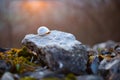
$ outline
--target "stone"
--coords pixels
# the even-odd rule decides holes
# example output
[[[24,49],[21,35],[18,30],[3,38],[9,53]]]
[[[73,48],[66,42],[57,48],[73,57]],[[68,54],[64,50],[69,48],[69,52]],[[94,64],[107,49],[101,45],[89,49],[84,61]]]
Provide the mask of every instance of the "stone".
[[[2,77],[1,80],[15,80],[13,74],[9,72],[5,72]]]
[[[96,43],[93,47],[94,50],[103,49],[108,48],[106,49],[114,48],[114,47],[116,44],[117,43],[111,40],[108,40],[108,41],[101,43],[97,44]]]
[[[110,75],[110,76],[108,80],[120,80],[120,74],[114,74]]]
[[[105,59],[104,59],[100,62],[99,69],[99,70],[102,76],[106,77],[107,76],[110,74],[112,75],[113,74],[120,74],[120,58],[113,58],[109,60]]]
[[[50,30],[52,31],[48,34],[44,36],[34,35],[36,34],[30,34],[26,35],[22,41],[22,44],[27,47],[31,50],[37,53],[38,56],[40,60],[40,62],[42,62],[46,63],[51,70],[59,72],[70,73],[70,72],[76,74],[80,74],[84,72],[85,72],[86,68],[87,61],[88,59],[87,48],[82,43],[77,40],[76,39],[74,35],[73,34],[60,31],[56,30]]]
[[[7,48],[1,48],[0,46],[0,52],[5,52],[11,49]]]
[[[78,75],[77,80],[104,80],[101,76],[93,75],[85,75],[83,76],[79,76]]]
[[[120,63],[120,59],[114,59],[114,58],[110,60],[104,59],[100,62],[99,69],[108,70],[112,69],[112,67]]]
[[[41,71],[36,71],[31,73],[29,76],[37,79],[40,79],[46,76],[47,75],[53,74],[55,73],[49,70],[39,70]]]
[[[52,77],[57,78],[61,78],[59,79],[64,78],[64,74],[62,74],[56,73],[48,69],[40,68],[36,69],[35,71],[31,72],[27,72],[21,75],[24,77],[28,76],[32,78],[34,78],[38,80],[40,80],[44,78],[51,78]]]
[[[110,68],[110,72],[116,74],[120,74],[120,57],[118,60],[117,58],[114,62],[114,65]]]
[[[98,74],[98,68],[99,64],[100,60],[99,62],[99,57],[97,56],[95,56],[92,62],[90,67],[93,74]]]
[[[120,54],[120,42],[118,43],[117,43],[115,47],[114,48],[114,49],[116,53],[116,54]]]
[[[12,68],[12,64],[9,62],[4,61],[6,60],[0,60],[0,74],[2,74],[7,71],[10,71]]]

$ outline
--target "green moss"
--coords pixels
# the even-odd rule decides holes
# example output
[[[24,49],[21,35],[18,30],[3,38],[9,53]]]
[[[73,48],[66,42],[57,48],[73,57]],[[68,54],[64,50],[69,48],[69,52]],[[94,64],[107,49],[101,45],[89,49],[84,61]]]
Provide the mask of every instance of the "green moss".
[[[65,78],[65,80],[77,80],[75,76],[76,75],[69,73],[71,74],[68,74]]]
[[[41,80],[62,80],[54,77],[53,77],[51,78],[44,78]]]
[[[11,50],[4,52],[6,53],[0,53],[0,58],[1,60],[5,60],[7,62],[11,63],[13,68],[15,69],[13,70],[11,70],[11,72],[24,73],[22,72],[29,71],[33,71],[37,65],[32,62],[31,59],[33,56],[35,60],[36,58],[37,60],[36,56],[37,55],[35,55],[25,47],[24,47],[20,49],[14,48],[9,49]]]
[[[19,79],[21,80],[37,80],[37,79],[30,77],[25,77],[23,78]]]
[[[34,55],[25,47],[24,47],[18,52],[18,56],[28,57]]]

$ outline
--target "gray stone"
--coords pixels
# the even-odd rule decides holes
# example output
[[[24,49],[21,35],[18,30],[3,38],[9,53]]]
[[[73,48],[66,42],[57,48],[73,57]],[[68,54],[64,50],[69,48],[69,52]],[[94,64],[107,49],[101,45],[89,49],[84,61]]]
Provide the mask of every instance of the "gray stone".
[[[114,58],[110,60],[105,59],[100,62],[99,69],[104,70],[110,70],[111,69],[116,65],[120,64],[120,59],[114,59]]]
[[[93,74],[98,74],[98,70],[99,62],[100,62],[98,56],[95,56],[92,62],[90,67]]]
[[[118,54],[120,54],[120,41],[119,44],[118,42],[114,48],[115,52]]]
[[[120,58],[113,58],[110,60],[105,59],[101,61],[99,66],[99,70],[102,76],[106,77],[107,75],[108,77],[110,73],[111,75],[114,74],[120,74]]]
[[[37,35],[33,34],[29,34],[25,36],[26,37],[22,40],[22,44],[24,45],[33,51],[37,53],[40,60],[47,64],[50,69],[54,71],[63,72],[71,72],[76,74],[80,74],[80,73],[85,71],[86,69],[86,65],[88,57],[87,54],[87,50],[85,46],[86,45],[80,44],[82,43],[77,40],[76,39],[72,34],[60,31],[54,30],[52,30],[49,34],[42,36]]]
[[[84,76],[79,76],[78,75],[77,80],[104,80],[101,76],[93,75],[86,75]]]
[[[111,67],[110,72],[116,74],[120,74],[120,57],[118,60],[117,58],[114,62],[116,61],[116,63]]]
[[[36,71],[31,73],[29,76],[37,79],[40,79],[49,74],[55,74],[51,71],[47,70],[42,70],[40,71]]]
[[[110,76],[108,80],[120,80],[120,74],[114,74],[110,75]]]
[[[13,74],[9,72],[5,72],[2,77],[1,80],[15,80]]]
[[[10,71],[12,68],[12,64],[9,62],[4,61],[6,60],[0,60],[0,74],[2,74],[7,71]]]
[[[64,74],[58,74],[53,72],[49,70],[44,70],[42,71],[38,71],[34,72],[29,76],[37,79],[39,79],[37,80],[44,78],[56,77],[57,78],[64,78]]]
[[[94,51],[95,50],[109,48],[107,49],[111,48],[115,48],[114,47],[116,44],[117,43],[111,40],[109,40],[107,41],[102,43],[96,44],[93,46]]]

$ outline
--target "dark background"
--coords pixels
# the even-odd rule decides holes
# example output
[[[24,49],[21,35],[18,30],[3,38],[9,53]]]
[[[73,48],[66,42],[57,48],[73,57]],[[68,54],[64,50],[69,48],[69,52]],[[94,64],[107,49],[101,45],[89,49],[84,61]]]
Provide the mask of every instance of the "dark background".
[[[36,31],[38,27],[43,25],[48,27],[50,29],[55,29],[64,31],[69,32],[75,35],[78,40],[85,44],[87,44],[92,45],[96,43],[105,41],[109,40],[120,41],[120,0],[0,0],[0,47],[20,47],[21,45],[21,41],[24,37],[27,34],[31,33],[36,34]]]

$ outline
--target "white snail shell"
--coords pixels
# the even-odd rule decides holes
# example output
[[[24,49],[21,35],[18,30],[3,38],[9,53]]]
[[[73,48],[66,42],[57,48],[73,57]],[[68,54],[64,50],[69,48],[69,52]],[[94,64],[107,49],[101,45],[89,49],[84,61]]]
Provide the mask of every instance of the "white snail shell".
[[[37,31],[38,35],[42,36],[47,34],[51,32],[50,31],[47,27],[43,26],[39,27]]]

